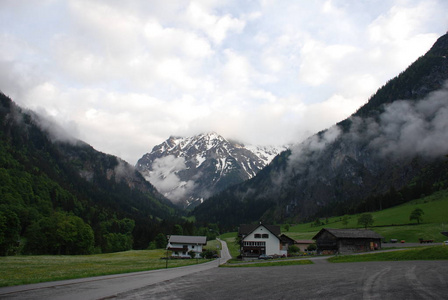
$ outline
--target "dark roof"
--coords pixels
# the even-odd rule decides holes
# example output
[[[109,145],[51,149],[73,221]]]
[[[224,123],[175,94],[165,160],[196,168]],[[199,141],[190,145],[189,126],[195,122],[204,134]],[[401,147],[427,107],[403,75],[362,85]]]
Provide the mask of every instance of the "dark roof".
[[[291,238],[285,235],[286,234],[281,234],[280,236],[280,240],[283,242],[291,243],[295,243],[295,241]]]
[[[313,240],[295,240],[295,244],[313,244],[316,242]]]
[[[240,235],[247,236],[260,226],[263,226],[276,236],[278,236],[282,233],[281,232],[280,226],[276,225],[266,225],[259,223],[261,224],[242,224],[239,226],[238,235]]]
[[[365,238],[382,239],[383,237],[377,233],[371,230],[361,229],[340,229],[322,228],[313,238],[314,240],[318,238],[322,233],[326,231],[331,234],[337,238]]]
[[[206,236],[189,236],[175,235],[171,235],[169,239],[168,243],[187,244],[199,244],[206,245]]]

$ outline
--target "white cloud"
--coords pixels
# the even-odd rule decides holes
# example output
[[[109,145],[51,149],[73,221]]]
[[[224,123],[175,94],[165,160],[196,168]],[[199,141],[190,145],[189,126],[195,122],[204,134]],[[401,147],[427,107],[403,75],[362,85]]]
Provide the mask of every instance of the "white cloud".
[[[227,35],[229,31],[237,32],[241,32],[245,25],[244,21],[242,21],[227,14],[220,16],[218,16],[208,11],[206,7],[202,6],[199,2],[191,1],[186,12],[186,18],[190,23],[194,27],[204,32],[214,43],[219,44],[223,42]]]
[[[444,88],[430,94],[424,99],[417,101],[408,101],[398,100],[386,106],[384,112],[379,116],[378,120],[368,119],[362,119],[358,117],[352,118],[354,124],[351,128],[350,137],[358,140],[363,139],[369,142],[369,146],[378,152],[378,154],[393,158],[399,159],[408,158],[417,155],[424,157],[443,157],[448,152],[448,105],[446,100],[448,96],[448,84]],[[370,128],[366,133],[365,128]]]
[[[154,160],[151,172],[145,176],[158,190],[161,193],[174,202],[185,200],[194,188],[195,184],[193,180],[182,181],[178,175],[178,172],[186,169],[185,160],[183,157],[175,157],[172,155]]]
[[[349,4],[345,1],[252,1],[248,2],[207,0],[199,1],[111,1],[93,0],[61,1],[0,1],[0,90],[11,96],[20,105],[45,112],[69,131],[101,151],[117,155],[132,163],[170,135],[184,135],[213,130],[229,138],[236,138],[244,142],[266,144],[296,142],[347,117],[363,104],[376,89],[403,70],[419,56],[423,54],[448,27],[448,3],[443,0],[420,0],[368,1]]]

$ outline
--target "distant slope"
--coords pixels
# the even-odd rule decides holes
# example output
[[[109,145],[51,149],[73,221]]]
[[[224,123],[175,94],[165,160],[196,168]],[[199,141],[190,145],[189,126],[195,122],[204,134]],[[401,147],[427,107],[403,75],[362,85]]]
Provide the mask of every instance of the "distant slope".
[[[138,249],[146,248],[161,230],[160,220],[179,214],[178,210],[151,185],[131,166],[117,157],[99,152],[82,142],[60,134],[55,127],[32,112],[21,109],[5,95],[0,95],[0,250],[0,254],[10,254],[23,249],[31,253],[56,253],[65,254],[88,253],[95,247],[104,251],[126,250],[132,247]],[[95,243],[81,249],[76,249],[76,244],[90,239],[81,237],[75,227],[80,225],[87,237],[92,231]],[[36,244],[30,248],[32,240],[37,236],[41,238],[40,245]],[[19,237],[26,237],[19,246],[15,244]],[[58,240],[44,242],[50,237]],[[11,244],[1,238],[3,234]],[[74,227],[70,230],[67,224]],[[42,246],[46,244],[54,246]]]
[[[392,206],[448,186],[448,164],[445,156],[448,152],[448,85],[448,35],[443,35],[428,52],[398,76],[390,81],[373,95],[367,104],[361,108],[351,117],[280,154],[252,179],[211,198],[195,209],[193,213],[199,221],[213,221],[230,228],[242,223],[250,223],[261,219],[267,222],[282,222],[288,220],[295,222],[309,220],[319,216],[328,216],[366,210],[374,210]]]
[[[379,233],[388,241],[391,239],[405,240],[407,242],[418,242],[420,238],[429,240],[432,239],[436,242],[441,242],[448,239],[440,233],[443,231],[448,231],[447,225],[445,225],[447,221],[446,211],[448,210],[448,190],[443,190],[437,192],[432,195],[417,199],[394,207],[371,213],[374,219],[373,230]],[[310,239],[322,228],[358,228],[362,227],[357,224],[359,214],[354,215],[346,215],[347,221],[347,225],[342,222],[343,217],[341,216],[320,219],[321,225],[315,225],[315,220],[310,223],[299,224],[294,226],[291,226],[287,234],[290,237],[296,239]],[[417,208],[422,209],[424,213],[423,220],[420,225],[409,219],[411,212]]]
[[[197,205],[205,199],[228,187],[242,182],[255,176],[276,155],[285,148],[248,146],[226,139],[215,132],[211,132],[188,137],[171,137],[161,144],[154,147],[151,152],[144,155],[137,163],[136,168],[165,196],[182,207]]]

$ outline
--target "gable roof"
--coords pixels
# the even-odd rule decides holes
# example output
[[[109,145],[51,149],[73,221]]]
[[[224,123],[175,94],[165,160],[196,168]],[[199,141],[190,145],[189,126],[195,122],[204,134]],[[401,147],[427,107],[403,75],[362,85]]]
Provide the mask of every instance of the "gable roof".
[[[377,233],[371,230],[359,229],[340,229],[322,228],[313,238],[314,240],[318,239],[321,234],[326,231],[332,235],[337,238],[364,238],[383,239],[383,237]]]
[[[276,225],[265,225],[261,223],[259,224],[242,224],[239,226],[238,233],[239,236],[246,236],[248,235],[254,231],[259,227],[262,226],[269,230],[271,233],[278,237],[281,233],[281,231],[280,226]]]
[[[316,242],[313,240],[295,240],[295,244],[313,244]]]
[[[295,239],[294,241],[293,239],[289,237],[284,234],[281,234],[280,236],[280,240],[284,243],[289,243],[293,244],[295,243]]]
[[[206,236],[191,236],[175,235],[171,235],[169,239],[168,243],[187,244],[199,244],[206,245]]]

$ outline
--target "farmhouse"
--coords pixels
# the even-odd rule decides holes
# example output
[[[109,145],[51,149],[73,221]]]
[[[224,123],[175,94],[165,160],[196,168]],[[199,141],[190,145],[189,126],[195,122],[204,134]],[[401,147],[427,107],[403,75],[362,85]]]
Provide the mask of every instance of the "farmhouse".
[[[240,253],[243,259],[246,258],[255,258],[261,255],[261,254],[285,256],[287,255],[288,247],[294,243],[294,240],[281,233],[280,226],[272,225],[265,225],[261,223],[259,224],[244,224],[239,226],[238,234],[241,244]]]
[[[318,253],[328,254],[361,252],[375,250],[381,248],[381,241],[383,237],[372,230],[358,229],[335,229],[323,228],[312,238],[316,241]]]
[[[175,257],[186,258],[191,258],[189,252],[192,251],[195,253],[195,258],[199,258],[204,246],[207,245],[206,236],[189,236],[175,235],[171,235],[168,242],[167,246],[167,250],[173,251],[171,256]]]

